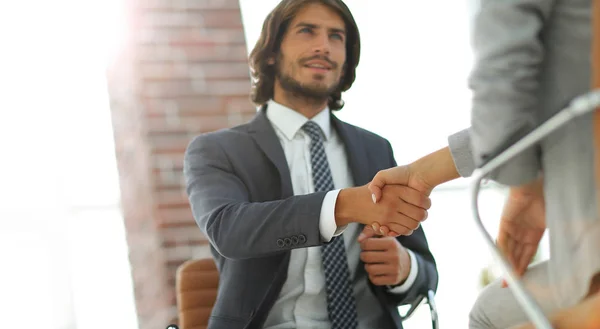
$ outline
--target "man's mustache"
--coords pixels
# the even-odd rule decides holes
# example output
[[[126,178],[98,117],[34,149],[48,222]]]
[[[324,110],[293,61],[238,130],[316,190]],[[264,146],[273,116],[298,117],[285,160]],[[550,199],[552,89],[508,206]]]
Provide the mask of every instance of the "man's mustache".
[[[319,55],[315,55],[308,58],[306,58],[301,60],[301,64],[304,65],[308,62],[314,60],[321,60],[326,62],[333,68],[331,69],[336,69],[338,66],[339,65],[328,58],[330,57],[327,56]]]

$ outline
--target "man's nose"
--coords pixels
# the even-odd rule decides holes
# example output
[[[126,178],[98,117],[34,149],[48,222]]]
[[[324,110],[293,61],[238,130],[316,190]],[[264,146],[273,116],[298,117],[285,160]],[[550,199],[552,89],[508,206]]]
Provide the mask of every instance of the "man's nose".
[[[324,55],[329,55],[330,53],[330,41],[328,36],[327,33],[320,33],[315,37],[314,42],[313,51],[316,53]]]

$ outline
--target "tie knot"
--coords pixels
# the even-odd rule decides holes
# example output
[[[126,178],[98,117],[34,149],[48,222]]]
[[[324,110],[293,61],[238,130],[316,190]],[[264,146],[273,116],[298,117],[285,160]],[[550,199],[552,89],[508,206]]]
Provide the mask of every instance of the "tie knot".
[[[310,137],[312,141],[322,141],[323,139],[323,132],[319,125],[316,123],[312,121],[308,121],[302,126],[302,130],[306,132]]]

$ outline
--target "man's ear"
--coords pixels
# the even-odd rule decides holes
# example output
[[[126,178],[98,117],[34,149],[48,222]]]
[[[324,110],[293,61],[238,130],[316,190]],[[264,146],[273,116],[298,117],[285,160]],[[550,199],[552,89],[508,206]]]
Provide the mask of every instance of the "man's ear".
[[[275,63],[275,58],[273,57],[269,57],[267,60],[267,64],[270,65],[274,65]]]

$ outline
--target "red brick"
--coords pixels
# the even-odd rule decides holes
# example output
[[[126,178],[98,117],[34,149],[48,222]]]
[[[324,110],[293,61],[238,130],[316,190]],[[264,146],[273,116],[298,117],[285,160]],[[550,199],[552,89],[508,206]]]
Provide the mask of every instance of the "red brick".
[[[257,107],[252,102],[248,94],[243,96],[234,96],[226,98],[225,103],[225,109],[227,113],[244,113],[254,115],[257,111]]]
[[[245,61],[245,54],[243,54],[243,62],[236,63],[210,62],[187,62],[175,63],[166,61],[150,62],[146,62],[139,67],[142,75],[146,81],[175,79],[179,80],[186,79],[198,79],[203,78],[212,79],[217,79],[240,78],[249,79],[249,69],[248,65]]]
[[[237,63],[224,63],[220,62],[210,63],[194,63],[190,65],[191,75],[192,78],[223,79],[231,78],[232,79],[239,78],[249,80],[250,78],[249,67],[247,63],[245,54],[239,56],[241,60],[243,56],[243,62]]]
[[[157,10],[202,10],[225,9],[239,9],[239,0],[168,0],[170,1],[162,0],[146,0],[140,2],[140,7],[144,9]]]
[[[153,141],[151,144],[151,152],[155,154],[179,152],[180,153],[184,153],[186,149],[193,137],[197,133],[182,133],[184,134],[179,134],[153,135],[148,137]]]
[[[210,28],[188,27],[172,27],[166,28],[140,27],[140,37],[138,41],[141,45],[157,44],[160,45],[166,45],[176,47],[190,45],[202,46],[219,45],[234,45],[245,46],[245,32],[240,28],[235,27],[231,28]]]
[[[178,246],[165,248],[166,255],[167,257],[167,261],[176,260],[183,260],[183,261],[191,259],[193,254],[192,249],[192,247],[187,245],[180,245]]]
[[[153,169],[166,170],[172,170],[181,171],[183,168],[184,153],[182,152],[176,153],[172,152],[170,153],[161,153],[152,155]]]
[[[158,28],[163,27],[186,27],[209,28],[223,28],[227,29],[234,28],[243,28],[242,24],[239,9],[229,9],[207,10],[202,11],[194,10],[177,10],[151,11],[147,12],[141,24],[141,26]]]
[[[176,227],[166,227],[160,228],[164,243],[173,244],[202,244],[207,241],[206,237],[203,234],[200,229],[195,222],[186,222],[185,225],[181,225]]]
[[[213,45],[208,45],[201,47],[194,45],[187,47],[182,47],[187,60],[191,61],[208,62],[213,62],[234,64],[247,63],[248,61],[248,56],[245,45],[228,45],[217,44]]]
[[[184,62],[180,63],[166,62],[147,62],[140,66],[140,70],[143,77],[146,81],[159,80],[166,80],[175,79],[179,80],[186,79],[222,79],[237,78],[250,79],[248,64],[244,61],[239,63],[230,63],[216,62],[212,63],[204,62]]]
[[[236,121],[232,121],[231,117],[223,115],[210,115],[205,116],[193,116],[182,118],[179,125],[170,127],[166,127],[162,119],[148,119],[148,130],[150,134],[164,135],[165,134],[181,134],[191,132],[208,132],[233,126],[233,125],[240,124]]]
[[[160,226],[179,225],[183,223],[187,224],[195,222],[190,208],[188,207],[179,207],[175,208],[165,208],[157,210],[158,216],[158,223]]]
[[[138,52],[138,60],[144,64],[148,63],[180,61],[197,62],[235,63],[247,63],[247,56],[245,45],[225,45],[221,44],[199,45],[190,44],[179,46],[157,45],[144,45],[139,47]]]
[[[251,85],[249,79],[228,79],[224,80],[208,80],[206,83],[206,94],[216,95],[231,96],[248,94],[250,93]]]
[[[142,91],[142,95],[149,98],[173,97],[184,96],[186,97],[195,94],[195,88],[190,80],[155,80],[153,81],[147,81],[144,83],[144,87]]]
[[[195,95],[206,96],[216,95],[217,96],[233,96],[249,94],[251,87],[249,79],[204,79],[202,80],[158,80],[146,81],[142,93],[142,95],[148,98],[165,98],[182,97],[187,98]]]
[[[240,14],[240,10],[237,8],[233,9],[224,9],[205,11],[204,19],[201,26],[208,28],[243,28],[242,20]]]
[[[177,207],[189,206],[189,201],[185,189],[158,190],[154,191],[153,198],[157,203],[157,208],[168,207],[178,206]]]
[[[208,241],[194,221],[187,198],[182,170],[184,152],[191,139],[199,134],[243,123],[251,119],[257,110],[249,100],[250,82],[247,61],[248,54],[237,0],[147,0],[127,3],[130,32],[122,51],[107,71],[107,76],[118,170],[121,188],[121,201],[126,229],[139,325],[140,329],[147,329],[175,321],[177,315],[174,285],[174,274],[181,263],[191,258],[210,257]]]
[[[151,62],[149,63],[145,63],[140,66],[140,72],[142,77],[146,80],[156,79],[160,80],[165,79],[174,79],[191,78],[191,72],[188,64],[184,62]]]
[[[225,110],[228,100],[221,97],[206,95],[189,95],[191,96],[173,97],[167,98],[163,97],[159,98],[149,98],[145,99],[144,103],[146,107],[146,115],[156,117],[165,117],[174,114],[180,117],[192,116],[210,114],[221,114],[226,112]]]
[[[183,173],[179,170],[158,170],[158,174],[152,177],[154,184],[157,188],[179,188],[183,187],[185,183],[184,180]]]

